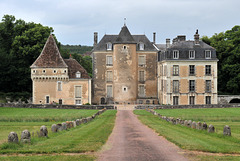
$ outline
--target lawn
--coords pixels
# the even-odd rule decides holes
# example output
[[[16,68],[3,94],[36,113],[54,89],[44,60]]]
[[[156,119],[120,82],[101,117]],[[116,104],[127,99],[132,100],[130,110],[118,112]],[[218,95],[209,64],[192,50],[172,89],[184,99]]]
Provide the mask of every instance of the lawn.
[[[222,129],[218,133],[214,133],[210,134],[205,131],[202,131],[185,127],[180,125],[174,125],[164,120],[160,119],[156,116],[151,114],[151,113],[144,110],[135,110],[134,113],[138,115],[140,120],[145,124],[167,139],[177,145],[181,148],[189,150],[201,151],[217,153],[236,153],[240,154],[240,139],[238,134],[236,133],[239,129],[240,123],[235,120],[237,119],[233,117],[238,114],[231,114],[239,110],[237,109],[226,109],[219,113],[219,109],[203,109],[194,109],[198,111],[194,112],[189,109],[184,109],[182,110],[156,110],[163,115],[178,117],[187,119],[191,119],[195,121],[201,120],[202,121],[200,116],[204,117],[204,119],[208,124],[211,123],[214,125],[217,125],[217,127],[223,126],[221,121],[224,121],[224,117],[226,117],[225,123],[230,125],[235,124],[235,127],[232,127],[232,131],[236,131],[234,132],[232,137],[224,136],[222,134]],[[221,116],[219,123],[216,117],[212,121],[210,116],[214,116],[215,112],[216,114],[215,116]],[[229,120],[231,117],[231,115],[235,122]],[[206,120],[205,118],[209,118],[211,120]],[[192,112],[188,114],[188,111]],[[194,113],[195,117],[192,117]],[[197,118],[199,119],[192,119]]]
[[[86,124],[83,124],[74,128],[56,133],[49,132],[49,138],[38,138],[37,136],[33,136],[31,144],[14,144],[2,143],[0,146],[0,153],[4,154],[17,153],[40,153],[44,154],[59,153],[73,153],[94,152],[100,149],[101,147],[106,141],[108,137],[111,133],[114,125],[116,114],[116,110],[107,110],[102,114],[98,116],[92,121]],[[38,110],[45,117],[55,117],[59,122],[64,121],[55,116],[56,112],[61,118],[71,118],[71,115],[75,116],[84,117],[89,116],[98,111],[96,110],[65,110],[45,109],[44,108],[45,112],[43,112],[39,109],[30,109],[30,111],[27,109],[20,109],[20,115],[25,116],[22,118],[31,118],[28,116],[34,114],[34,110]],[[8,131],[5,136],[6,139],[9,131],[19,130],[32,128],[32,131],[39,128],[42,124],[47,125],[50,132],[50,127],[53,122],[36,122],[36,118],[32,123],[30,119],[28,119],[28,122],[1,122],[0,127],[0,131]],[[48,160],[56,160],[56,158],[60,156],[35,156],[33,157],[19,157],[19,160],[26,160],[24,159],[33,160],[44,160],[45,157]],[[94,160],[94,156],[86,155],[88,156],[82,155],[84,156],[74,156],[68,157],[64,156],[65,160],[71,160],[70,157],[74,160]],[[19,115],[15,114],[9,114],[9,118],[13,121],[13,115]],[[2,157],[0,160],[3,159],[7,160],[7,158]],[[7,114],[7,109],[4,109]],[[20,139],[20,133],[18,133],[19,137]],[[78,159],[80,158],[87,158],[85,159]],[[24,113],[23,111],[27,111]],[[27,113],[30,115],[25,114]]]
[[[0,144],[7,141],[7,137],[10,132],[13,131],[17,133],[19,137],[21,136],[21,132],[26,129],[27,129],[32,133],[33,131],[36,135],[36,131],[40,131],[39,130],[42,125],[48,126],[46,127],[50,130],[51,129],[51,125],[55,123],[61,123],[67,121],[75,120],[79,118],[91,116],[99,110],[89,110],[67,109],[45,109],[23,108],[12,108],[0,107]]]

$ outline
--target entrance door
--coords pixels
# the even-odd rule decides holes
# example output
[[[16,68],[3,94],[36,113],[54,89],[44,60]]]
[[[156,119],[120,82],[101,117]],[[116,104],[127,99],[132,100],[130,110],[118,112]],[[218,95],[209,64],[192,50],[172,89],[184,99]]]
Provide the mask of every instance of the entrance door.
[[[101,100],[101,104],[105,104],[105,98],[102,97]]]

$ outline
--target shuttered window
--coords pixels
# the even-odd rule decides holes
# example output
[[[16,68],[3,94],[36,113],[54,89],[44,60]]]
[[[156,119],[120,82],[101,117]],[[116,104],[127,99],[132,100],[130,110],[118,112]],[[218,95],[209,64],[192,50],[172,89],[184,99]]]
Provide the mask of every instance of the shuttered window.
[[[139,85],[139,96],[144,97],[145,95],[145,90],[144,85]]]
[[[140,55],[138,58],[138,62],[139,66],[145,65],[146,63],[146,59],[144,55]]]
[[[109,81],[113,81],[113,75],[112,71],[107,71],[107,75],[106,73],[107,79],[105,80]]]
[[[113,97],[112,90],[112,85],[107,85],[107,97]]]
[[[144,76],[144,71],[139,71],[139,81],[145,81]]]
[[[113,66],[113,61],[112,56],[107,56],[106,59],[106,65],[109,66]]]
[[[81,98],[82,96],[82,86],[75,86],[75,98]]]

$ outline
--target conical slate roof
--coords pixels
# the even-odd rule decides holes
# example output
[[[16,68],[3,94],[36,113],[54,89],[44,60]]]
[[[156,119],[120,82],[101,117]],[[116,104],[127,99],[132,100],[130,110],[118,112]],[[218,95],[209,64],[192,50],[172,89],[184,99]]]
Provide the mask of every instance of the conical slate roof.
[[[59,51],[53,36],[54,35],[50,35],[40,55],[36,60],[31,66],[31,68],[37,67],[46,68],[54,68],[59,67],[61,68],[68,67],[61,56],[60,52]]]
[[[121,30],[115,42],[116,43],[120,44],[124,44],[129,43],[127,44],[132,43],[136,43],[136,42],[131,34],[128,29],[126,25],[124,25]]]

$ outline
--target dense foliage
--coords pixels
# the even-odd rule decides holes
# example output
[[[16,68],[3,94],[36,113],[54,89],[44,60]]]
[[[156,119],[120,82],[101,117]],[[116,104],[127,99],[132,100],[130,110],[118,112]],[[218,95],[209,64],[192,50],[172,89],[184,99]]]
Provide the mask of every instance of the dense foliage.
[[[81,54],[90,53],[93,48],[92,46],[78,45],[61,45],[61,49],[66,50],[71,54]]]
[[[215,48],[217,52],[217,56],[219,60],[218,65],[218,86],[219,94],[240,94],[240,83],[239,85],[240,79],[240,26],[235,26],[230,30],[225,31],[227,32],[222,32],[218,34],[216,34],[211,37],[203,36],[202,40],[210,45]]]

